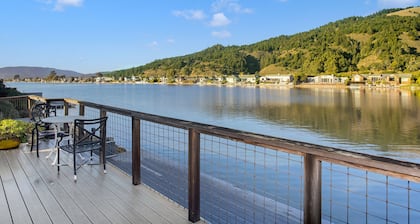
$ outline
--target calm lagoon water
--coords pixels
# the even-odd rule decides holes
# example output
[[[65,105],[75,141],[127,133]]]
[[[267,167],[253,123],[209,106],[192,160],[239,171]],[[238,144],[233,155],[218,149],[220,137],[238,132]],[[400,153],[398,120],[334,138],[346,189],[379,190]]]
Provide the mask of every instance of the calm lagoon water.
[[[23,92],[42,92],[45,98],[72,98],[120,107],[148,113],[204,123],[334,147],[420,163],[420,98],[416,93],[394,89],[381,90],[365,89],[312,89],[280,88],[276,89],[206,86],[183,86],[116,84],[51,84],[29,83],[6,83],[7,86],[14,87]],[[227,211],[234,218],[248,219],[242,208],[229,206],[212,208],[212,205],[228,205],[231,199],[243,198],[243,195],[252,195],[254,202],[243,203],[245,207],[250,204],[260,202],[266,206],[263,210],[267,220],[276,219],[280,214],[267,212],[267,208],[280,208],[287,204],[290,213],[300,214],[302,198],[301,193],[302,186],[301,179],[288,176],[302,176],[300,157],[293,158],[284,164],[280,164],[276,159],[275,152],[264,152],[273,153],[273,157],[267,156],[255,160],[252,164],[241,162],[244,155],[236,153],[234,159],[228,158],[222,159],[216,154],[204,151],[202,165],[202,182],[207,187],[202,193],[202,201],[208,202],[202,205],[202,214],[208,221],[216,223],[221,222],[220,217],[214,217],[220,210]],[[378,198],[385,195],[382,177],[368,175],[372,180],[367,184],[364,179],[366,174],[362,172],[354,176],[350,186],[345,185],[348,181],[345,168],[332,166],[327,163],[323,167],[323,218],[329,219],[330,211],[337,220],[350,220],[354,223],[364,223],[366,219],[364,214],[348,214],[347,207],[329,203],[339,203],[348,200],[352,210],[366,207],[365,195]],[[172,177],[176,177],[173,182],[186,179],[186,170],[177,170],[177,165],[172,165],[166,160],[158,166],[151,164],[144,158],[143,165],[161,176],[150,176],[143,170],[142,181],[186,207],[186,199],[178,199],[182,192],[159,185]],[[383,201],[369,199],[369,214],[384,214]],[[398,222],[406,222],[407,209],[399,208],[388,211]],[[407,192],[402,188],[390,195],[403,199],[407,197]],[[175,153],[174,157],[186,162],[186,153]],[[343,193],[348,186],[352,188],[352,195],[350,199]],[[419,201],[413,200],[411,205],[414,209],[419,207]],[[288,169],[293,174],[279,172],[279,170]],[[157,152],[147,150],[147,145],[142,150],[152,154]],[[400,187],[405,185],[403,180],[397,180]],[[169,174],[162,171],[162,167],[168,167]],[[420,214],[416,213],[410,216],[416,220]],[[256,181],[253,177],[263,177],[263,181]],[[284,185],[284,180],[288,180],[291,187]],[[373,220],[368,223],[382,223],[383,221]],[[335,187],[327,185],[331,181]],[[223,195],[224,191],[227,197],[213,195]],[[250,175],[237,175],[245,173]]]
[[[10,87],[14,87],[23,92],[42,92],[44,97],[51,98],[63,97],[72,98],[105,104],[165,116],[254,132],[279,137],[335,147],[372,154],[416,162],[420,162],[420,97],[413,92],[396,89],[314,89],[280,88],[276,89],[233,87],[203,86],[191,85],[192,86],[113,84],[52,84],[30,83],[5,83]]]

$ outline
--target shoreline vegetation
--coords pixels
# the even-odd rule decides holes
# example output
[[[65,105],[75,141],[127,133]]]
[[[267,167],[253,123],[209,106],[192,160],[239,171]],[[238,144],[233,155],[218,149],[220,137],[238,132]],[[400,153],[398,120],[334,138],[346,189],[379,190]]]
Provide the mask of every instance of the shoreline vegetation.
[[[357,84],[357,85],[338,83],[329,84],[317,83],[305,83],[295,84],[291,83],[287,84],[269,83],[206,83],[177,83],[155,82],[122,81],[104,82],[74,82],[52,81],[47,82],[45,81],[40,82],[32,81],[23,81],[9,80],[8,83],[31,83],[54,84],[96,84],[100,85],[117,84],[142,85],[161,85],[184,86],[216,86],[230,88],[234,87],[251,88],[265,88],[269,89],[288,88],[296,88],[333,89],[331,88],[338,89],[396,89],[409,90],[420,91],[420,85],[416,84],[392,85],[387,84],[371,85],[368,84],[364,85]]]

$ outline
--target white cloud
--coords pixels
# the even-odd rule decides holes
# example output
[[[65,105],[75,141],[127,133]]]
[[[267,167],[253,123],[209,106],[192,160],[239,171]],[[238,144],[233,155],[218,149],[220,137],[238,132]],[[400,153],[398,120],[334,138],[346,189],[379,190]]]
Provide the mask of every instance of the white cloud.
[[[182,17],[189,20],[201,20],[205,18],[205,13],[203,11],[199,10],[175,10],[177,11],[173,11],[173,15],[177,16],[178,17]]]
[[[57,0],[57,4],[59,4],[65,6],[81,6],[83,4],[83,0]]]
[[[231,11],[237,13],[251,13],[253,12],[252,9],[247,8],[243,8],[238,2],[238,0],[216,0],[212,5],[212,7],[213,11],[218,12],[225,10]]]
[[[167,39],[167,41],[170,45],[171,44],[175,43],[175,40],[171,38]]]
[[[151,47],[158,47],[159,45],[157,41],[153,41],[148,45]]]
[[[418,5],[420,2],[419,0],[378,0],[378,3],[380,7],[387,8],[403,8],[405,7]]]
[[[215,14],[214,14],[211,22],[210,23],[211,26],[225,26],[231,23],[231,21],[222,13],[217,13]]]
[[[54,1],[52,0],[36,0],[39,2],[46,4],[50,4]]]
[[[53,10],[56,11],[63,11],[65,7],[79,7],[83,5],[84,0],[37,0],[37,1],[47,5],[52,5],[53,3],[54,7]]]
[[[219,38],[226,38],[231,37],[231,33],[228,31],[214,31],[210,34],[212,34],[212,36]]]

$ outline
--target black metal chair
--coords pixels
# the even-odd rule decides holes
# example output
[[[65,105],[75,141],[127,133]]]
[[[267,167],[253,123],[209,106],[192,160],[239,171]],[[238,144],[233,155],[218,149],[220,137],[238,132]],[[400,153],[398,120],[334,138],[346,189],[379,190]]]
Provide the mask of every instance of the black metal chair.
[[[56,108],[50,106],[46,103],[40,102],[34,105],[31,109],[31,120],[34,124],[34,127],[31,132],[31,152],[32,152],[34,145],[34,141],[36,138],[36,147],[37,157],[39,157],[39,140],[44,139],[53,139],[55,136],[55,132],[54,130],[50,128],[50,125],[43,122],[42,119],[51,116],[56,116]],[[61,137],[65,136],[64,132],[57,135]]]
[[[74,181],[77,181],[77,170],[85,164],[92,165],[99,165],[103,162],[104,173],[106,173],[106,158],[105,154],[106,138],[106,127],[107,117],[103,117],[95,119],[76,119],[74,122],[73,135],[73,139],[71,144],[69,140],[67,145],[60,145],[58,152],[58,171],[60,171],[60,151],[62,150],[72,154],[73,158]],[[87,152],[90,152],[90,158],[85,161],[81,161],[78,165],[77,160],[78,154],[83,154]],[[98,154],[99,156],[99,162],[94,164],[92,162],[94,156],[93,152],[95,151],[95,155]],[[80,157],[84,159],[82,155]]]

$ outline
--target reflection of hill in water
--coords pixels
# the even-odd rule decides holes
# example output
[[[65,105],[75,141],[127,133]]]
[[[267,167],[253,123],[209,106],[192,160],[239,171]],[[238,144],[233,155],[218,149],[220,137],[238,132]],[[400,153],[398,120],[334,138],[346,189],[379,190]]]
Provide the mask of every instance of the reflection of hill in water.
[[[420,113],[419,106],[420,100],[410,93],[397,90],[292,90],[280,90],[277,95],[257,94],[255,98],[248,98],[248,103],[244,105],[240,103],[226,103],[213,107],[213,112],[222,114],[228,113],[254,116],[258,119],[267,121],[271,123],[285,124],[297,127],[303,127],[321,134],[341,139],[347,139],[352,142],[379,145],[384,149],[399,150],[404,148],[394,146],[399,145],[420,145]]]

